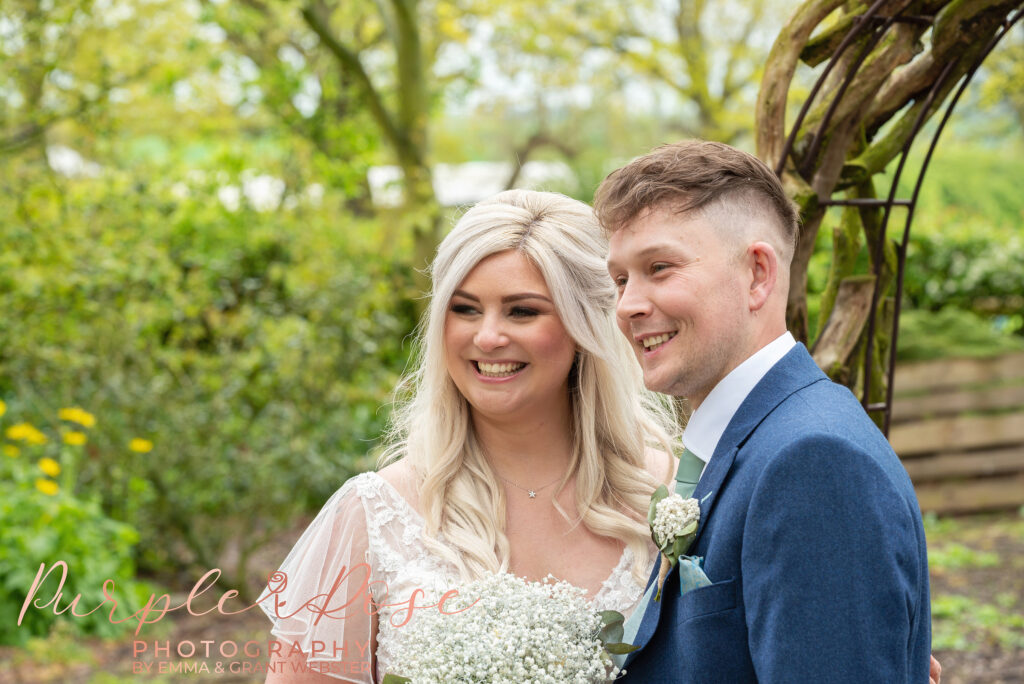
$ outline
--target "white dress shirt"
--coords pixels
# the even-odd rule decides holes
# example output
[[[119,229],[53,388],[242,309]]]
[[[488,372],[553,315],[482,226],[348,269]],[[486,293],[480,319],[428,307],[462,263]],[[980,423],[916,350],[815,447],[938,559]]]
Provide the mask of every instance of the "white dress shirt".
[[[724,377],[712,390],[691,416],[682,436],[684,445],[707,465],[715,450],[726,428],[741,404],[766,373],[794,347],[796,342],[790,331],[786,332],[759,350]]]

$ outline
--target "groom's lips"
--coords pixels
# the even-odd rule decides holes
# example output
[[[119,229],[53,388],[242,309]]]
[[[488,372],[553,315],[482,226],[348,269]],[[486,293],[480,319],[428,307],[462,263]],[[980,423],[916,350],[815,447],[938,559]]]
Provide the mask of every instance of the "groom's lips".
[[[650,355],[657,352],[669,342],[678,334],[678,330],[668,330],[649,333],[644,333],[633,337],[641,352],[645,355]],[[645,342],[668,336],[667,338],[649,347]]]

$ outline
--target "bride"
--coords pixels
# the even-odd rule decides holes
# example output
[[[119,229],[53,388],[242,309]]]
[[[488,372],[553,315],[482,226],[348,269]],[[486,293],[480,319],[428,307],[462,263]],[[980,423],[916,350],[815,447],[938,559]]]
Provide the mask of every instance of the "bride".
[[[401,667],[390,657],[406,622],[436,603],[446,590],[490,573],[507,572],[536,581],[550,574],[586,590],[595,610],[615,609],[628,616],[639,602],[656,556],[645,518],[651,493],[674,474],[672,414],[644,391],[639,370],[614,324],[615,290],[604,265],[606,242],[589,207],[562,195],[512,189],[469,209],[442,243],[432,267],[433,292],[420,333],[416,370],[403,381],[382,470],[356,475],[335,493],[289,553],[276,578],[284,581],[261,605],[271,618],[278,648],[270,664],[267,682],[372,682]],[[300,609],[315,597],[333,597],[330,615]]]

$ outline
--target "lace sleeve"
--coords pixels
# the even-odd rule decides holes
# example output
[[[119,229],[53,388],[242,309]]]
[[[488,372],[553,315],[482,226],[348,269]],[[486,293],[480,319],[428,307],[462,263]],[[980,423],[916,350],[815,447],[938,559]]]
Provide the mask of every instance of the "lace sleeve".
[[[374,682],[377,620],[370,602],[371,567],[365,510],[355,487],[355,477],[332,496],[292,549],[262,595],[260,605],[274,623],[271,632],[278,640],[271,647],[271,668],[279,665],[285,675],[304,681],[315,673],[339,680],[361,684]],[[273,652],[279,645],[280,653]]]

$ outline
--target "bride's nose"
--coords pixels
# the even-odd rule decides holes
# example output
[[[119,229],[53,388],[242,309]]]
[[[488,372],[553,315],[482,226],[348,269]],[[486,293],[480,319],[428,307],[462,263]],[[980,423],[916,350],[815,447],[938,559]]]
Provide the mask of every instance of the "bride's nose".
[[[480,322],[480,325],[474,336],[474,344],[482,351],[486,352],[498,349],[508,344],[508,337],[503,328],[503,322],[499,317],[495,316],[485,315]]]

